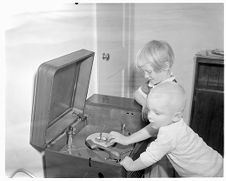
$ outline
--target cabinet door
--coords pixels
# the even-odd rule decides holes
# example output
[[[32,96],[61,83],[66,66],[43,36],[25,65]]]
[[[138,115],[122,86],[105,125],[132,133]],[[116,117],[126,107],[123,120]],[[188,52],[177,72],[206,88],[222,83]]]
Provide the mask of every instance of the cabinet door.
[[[191,122],[191,126],[196,133],[200,135],[207,144],[217,151],[222,155],[223,155],[223,129],[224,129],[223,125],[224,104],[224,100],[223,93],[215,92],[214,91],[196,90],[193,102],[193,114]]]

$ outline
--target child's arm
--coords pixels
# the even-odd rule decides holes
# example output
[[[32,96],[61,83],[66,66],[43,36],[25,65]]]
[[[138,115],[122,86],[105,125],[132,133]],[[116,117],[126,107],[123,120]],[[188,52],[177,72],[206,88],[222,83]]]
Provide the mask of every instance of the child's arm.
[[[128,144],[131,144],[139,142],[145,140],[149,138],[157,135],[158,131],[157,129],[152,128],[150,124],[149,124],[140,130],[134,133],[128,137]]]
[[[155,129],[150,126],[150,124],[146,126],[145,127],[129,136],[125,136],[119,133],[114,131],[110,132],[108,138],[110,141],[110,143],[114,143],[115,142],[119,143],[123,145],[127,145],[139,142],[149,138],[157,135],[158,130]]]
[[[146,95],[142,92],[141,87],[137,89],[134,93],[134,97],[137,102],[143,107],[147,106],[146,105],[146,99],[147,95]]]
[[[127,171],[134,171],[141,170],[145,168],[146,168],[146,167],[143,162],[142,162],[140,158],[136,159],[138,160],[133,161],[130,157],[126,156],[120,163]]]
[[[131,157],[126,156],[120,163],[127,171],[134,171],[143,169],[148,167],[160,160],[163,156],[170,152],[176,147],[175,142],[176,136],[172,136],[172,130],[167,130],[167,128],[160,128],[158,134],[157,138],[149,144],[147,148],[144,152],[140,154],[139,158],[133,161]]]
[[[147,96],[149,93],[150,92],[149,81],[147,81],[139,87],[134,93],[134,97],[137,102],[144,107],[146,106],[146,100]]]

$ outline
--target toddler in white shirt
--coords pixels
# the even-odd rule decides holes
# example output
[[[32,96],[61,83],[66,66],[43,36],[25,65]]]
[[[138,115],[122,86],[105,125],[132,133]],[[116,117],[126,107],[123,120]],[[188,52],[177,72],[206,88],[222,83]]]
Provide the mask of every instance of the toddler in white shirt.
[[[148,118],[151,126],[156,129],[159,129],[156,140],[150,143],[145,152],[142,153],[138,159],[134,161],[128,156],[123,159],[120,163],[126,170],[131,171],[141,170],[150,166],[160,160],[165,154],[178,174],[183,177],[218,177],[223,176],[223,159],[221,155],[206,144],[201,137],[192,130],[183,120],[183,112],[186,100],[184,89],[174,82],[165,82],[152,89],[147,98]],[[111,132],[109,137],[113,142],[117,142],[118,139],[126,139],[126,137],[121,135],[116,132]]]

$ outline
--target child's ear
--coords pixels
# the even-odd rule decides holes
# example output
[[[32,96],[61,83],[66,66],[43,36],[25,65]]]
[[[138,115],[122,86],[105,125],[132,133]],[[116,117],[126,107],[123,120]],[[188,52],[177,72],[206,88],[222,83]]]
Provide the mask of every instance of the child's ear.
[[[173,122],[177,122],[181,120],[183,117],[183,113],[181,112],[176,112],[174,115],[173,120],[172,118]]]

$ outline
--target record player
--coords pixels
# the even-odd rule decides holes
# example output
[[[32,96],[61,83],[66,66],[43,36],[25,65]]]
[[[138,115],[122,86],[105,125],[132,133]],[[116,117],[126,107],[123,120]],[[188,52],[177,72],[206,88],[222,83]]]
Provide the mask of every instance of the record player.
[[[141,142],[127,146],[118,144],[108,145],[108,140],[107,136],[110,131],[118,131],[125,135],[129,135],[145,126],[145,122],[141,121],[141,108],[133,99],[111,96],[95,94],[87,99],[87,95],[94,56],[94,52],[83,49],[72,53],[46,62],[40,65],[36,74],[33,101],[32,116],[30,138],[30,144],[37,150],[43,153],[43,165],[45,177],[56,177],[60,178],[65,177],[89,178],[108,177],[141,177],[143,170],[134,172],[127,172],[119,163],[125,156],[129,156],[134,159],[138,158],[140,153],[146,148],[147,142]]]

